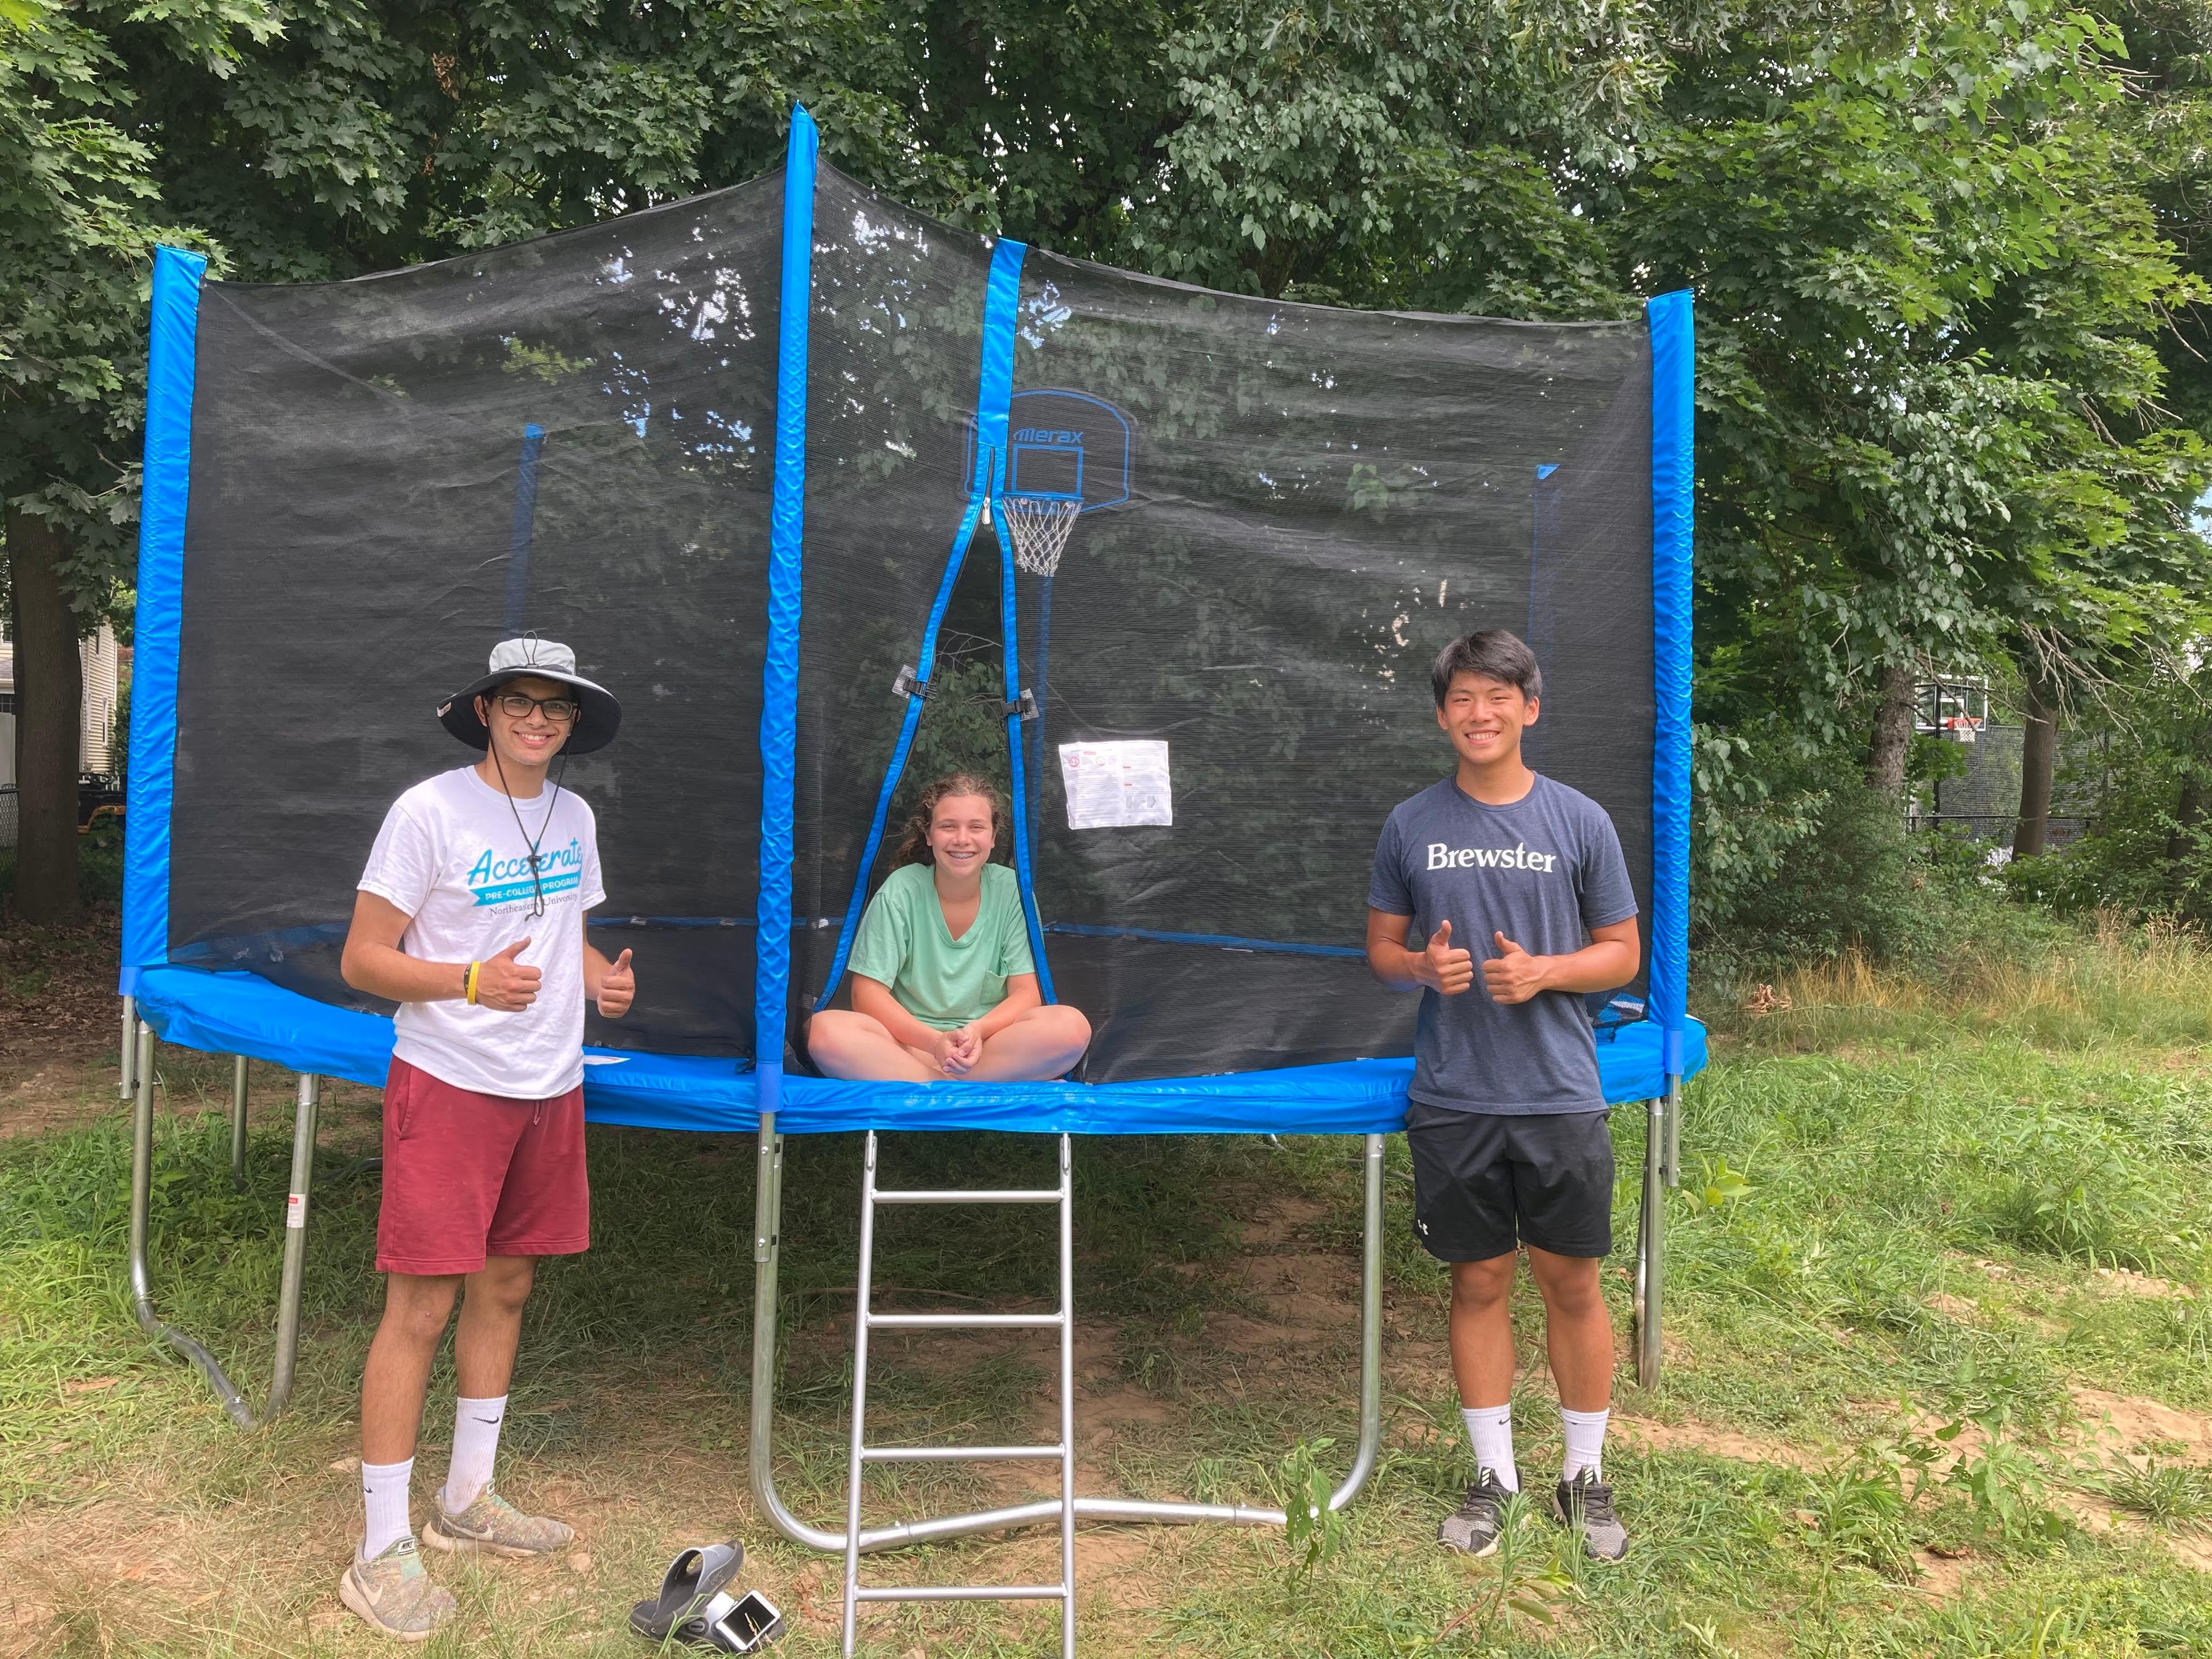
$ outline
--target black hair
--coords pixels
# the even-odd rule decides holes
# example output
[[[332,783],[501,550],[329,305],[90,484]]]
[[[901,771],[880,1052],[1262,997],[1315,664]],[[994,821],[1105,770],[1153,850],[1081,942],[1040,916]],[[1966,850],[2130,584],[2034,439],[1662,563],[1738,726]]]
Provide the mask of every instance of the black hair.
[[[1437,656],[1432,672],[1432,689],[1437,707],[1444,708],[1453,679],[1460,674],[1475,674],[1517,687],[1529,701],[1538,701],[1542,696],[1542,673],[1533,651],[1516,635],[1504,629],[1487,629],[1451,641]]]

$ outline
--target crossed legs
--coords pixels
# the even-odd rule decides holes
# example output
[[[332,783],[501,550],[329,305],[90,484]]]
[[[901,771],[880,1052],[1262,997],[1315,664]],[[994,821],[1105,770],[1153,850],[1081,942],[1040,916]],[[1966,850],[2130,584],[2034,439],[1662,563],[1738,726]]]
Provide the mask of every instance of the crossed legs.
[[[855,1080],[897,1080],[924,1083],[951,1081],[927,1053],[900,1043],[879,1020],[856,1012],[826,1010],[813,1015],[806,1034],[808,1054],[829,1077]],[[989,1081],[1045,1080],[1062,1077],[1082,1055],[1091,1041],[1091,1026],[1081,1012],[1063,1005],[1047,1005],[1030,1009],[986,1040],[979,1062],[964,1076],[964,1080]]]

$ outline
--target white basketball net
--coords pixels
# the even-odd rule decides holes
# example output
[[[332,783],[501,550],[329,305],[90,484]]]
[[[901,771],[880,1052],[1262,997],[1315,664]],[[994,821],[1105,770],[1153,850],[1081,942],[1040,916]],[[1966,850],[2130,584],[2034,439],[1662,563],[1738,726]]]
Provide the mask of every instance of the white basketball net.
[[[1008,495],[1000,498],[1000,506],[1018,567],[1042,578],[1054,575],[1082,506],[1079,498]]]

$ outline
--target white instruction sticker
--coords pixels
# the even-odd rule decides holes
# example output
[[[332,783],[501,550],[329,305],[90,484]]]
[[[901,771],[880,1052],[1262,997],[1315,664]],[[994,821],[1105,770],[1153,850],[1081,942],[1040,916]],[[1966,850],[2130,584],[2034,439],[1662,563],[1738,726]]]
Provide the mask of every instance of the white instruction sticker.
[[[1160,739],[1063,744],[1060,750],[1070,830],[1150,825],[1172,826],[1173,817],[1168,743]]]
[[[285,1224],[288,1229],[296,1230],[304,1228],[306,1222],[307,1199],[305,1194],[299,1193],[289,1193],[287,1199]]]

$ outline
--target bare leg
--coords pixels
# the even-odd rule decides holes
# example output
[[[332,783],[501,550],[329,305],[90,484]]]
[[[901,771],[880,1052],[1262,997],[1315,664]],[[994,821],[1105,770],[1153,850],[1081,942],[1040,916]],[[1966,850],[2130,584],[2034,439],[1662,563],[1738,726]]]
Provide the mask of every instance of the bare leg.
[[[1610,1315],[1601,1291],[1599,1258],[1561,1256],[1531,1246],[1527,1249],[1532,1272],[1546,1305],[1547,1353],[1562,1407],[1570,1411],[1595,1412],[1608,1409],[1614,1357]]]
[[[1082,1056],[1092,1035],[1088,1021],[1077,1009],[1062,1005],[1046,1005],[1030,1010],[988,1039],[977,1064],[965,1076],[973,1080],[1045,1080],[1062,1077]]]
[[[465,1399],[493,1399],[507,1394],[517,1349],[523,1308],[534,1280],[534,1257],[491,1257],[482,1270],[468,1276],[454,1342],[457,1393]]]
[[[1454,1372],[1462,1406],[1470,1408],[1496,1407],[1510,1403],[1515,1361],[1514,1338],[1509,1304],[1516,1267],[1516,1256],[1511,1252],[1487,1260],[1451,1263],[1452,1293],[1449,1332]]]
[[[414,1453],[430,1370],[461,1282],[459,1276],[420,1276],[398,1273],[388,1274],[386,1308],[366,1360],[362,1388],[362,1458],[366,1463],[383,1465],[406,1462]]]
[[[848,1080],[945,1081],[945,1074],[912,1049],[900,1043],[879,1021],[866,1014],[840,1010],[827,1010],[813,1014],[806,1032],[807,1050],[814,1063],[830,1077]]]

